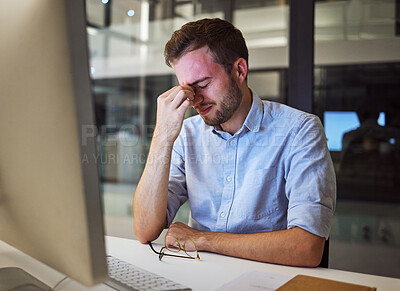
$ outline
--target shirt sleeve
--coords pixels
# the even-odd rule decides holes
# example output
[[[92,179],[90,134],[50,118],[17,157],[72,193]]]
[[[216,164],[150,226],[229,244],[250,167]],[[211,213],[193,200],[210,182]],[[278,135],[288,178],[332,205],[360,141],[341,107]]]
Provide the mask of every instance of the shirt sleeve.
[[[186,183],[185,164],[183,152],[183,146],[179,138],[178,138],[174,145],[172,152],[171,161],[168,189],[167,212],[167,228],[171,224],[176,215],[177,212],[182,204],[184,204],[188,199]]]
[[[286,184],[285,188],[287,197],[289,201],[287,220],[287,229],[297,226],[319,236],[328,238],[330,233],[332,217],[336,206],[336,179],[332,161],[327,146],[326,137],[321,123],[318,117],[311,115],[307,115],[294,135],[290,148],[290,154],[286,162]]]

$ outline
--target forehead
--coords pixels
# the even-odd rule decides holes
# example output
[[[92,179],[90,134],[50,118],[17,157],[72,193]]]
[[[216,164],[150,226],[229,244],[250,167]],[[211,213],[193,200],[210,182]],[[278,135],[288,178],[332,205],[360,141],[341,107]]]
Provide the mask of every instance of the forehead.
[[[221,71],[225,72],[222,66],[215,62],[207,46],[187,53],[174,62],[174,70],[180,85],[184,85],[193,83],[203,78],[208,77],[213,77],[217,75],[221,74]]]

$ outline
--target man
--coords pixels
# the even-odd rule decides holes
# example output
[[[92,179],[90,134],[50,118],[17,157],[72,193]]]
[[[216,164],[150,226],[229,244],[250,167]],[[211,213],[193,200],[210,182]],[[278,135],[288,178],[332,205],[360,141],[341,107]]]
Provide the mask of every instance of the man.
[[[158,97],[156,126],[145,169],[136,191],[133,205],[135,234],[142,243],[156,239],[164,228],[169,227],[168,233],[181,241],[189,239],[201,250],[266,262],[300,266],[317,266],[321,260],[325,240],[329,235],[331,218],[335,209],[336,188],[334,172],[322,126],[316,116],[276,103],[263,101],[247,87],[248,53],[242,34],[228,22],[218,19],[203,19],[185,25],[173,34],[164,51],[167,64],[172,65],[180,85],[173,88]],[[178,208],[189,198],[191,213],[189,226],[182,223],[171,224]],[[200,115],[184,120],[184,114],[192,105]]]

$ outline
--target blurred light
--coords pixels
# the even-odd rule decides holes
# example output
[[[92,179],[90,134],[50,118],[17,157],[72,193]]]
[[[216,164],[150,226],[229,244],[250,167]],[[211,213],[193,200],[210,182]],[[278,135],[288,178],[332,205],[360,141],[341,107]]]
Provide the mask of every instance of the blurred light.
[[[87,30],[88,34],[89,34],[93,36],[97,35],[98,33],[98,32],[95,28],[91,27],[87,27]]]
[[[106,4],[110,1],[108,0],[103,0],[101,2],[104,4]]]
[[[286,37],[284,36],[280,36],[276,37],[261,38],[246,40],[247,45],[249,48],[266,47],[272,47],[287,46],[288,42]]]
[[[384,112],[380,112],[380,114],[378,118],[377,123],[382,126],[385,126],[385,114]]]
[[[92,75],[95,73],[95,68],[94,67],[90,67],[90,71]]]
[[[147,1],[143,1],[142,3],[141,1],[141,8],[140,15],[141,13],[140,30],[140,39],[145,42],[149,40],[149,4]]]
[[[130,10],[127,12],[128,16],[134,16],[135,15],[135,11],[131,9],[132,10]]]

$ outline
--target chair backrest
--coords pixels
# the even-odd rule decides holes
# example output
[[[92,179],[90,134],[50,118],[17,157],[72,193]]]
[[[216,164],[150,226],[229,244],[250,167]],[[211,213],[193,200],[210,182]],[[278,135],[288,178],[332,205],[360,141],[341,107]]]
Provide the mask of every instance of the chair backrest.
[[[322,258],[320,264],[319,263],[318,267],[328,268],[329,258],[329,239],[325,241],[324,249]]]

